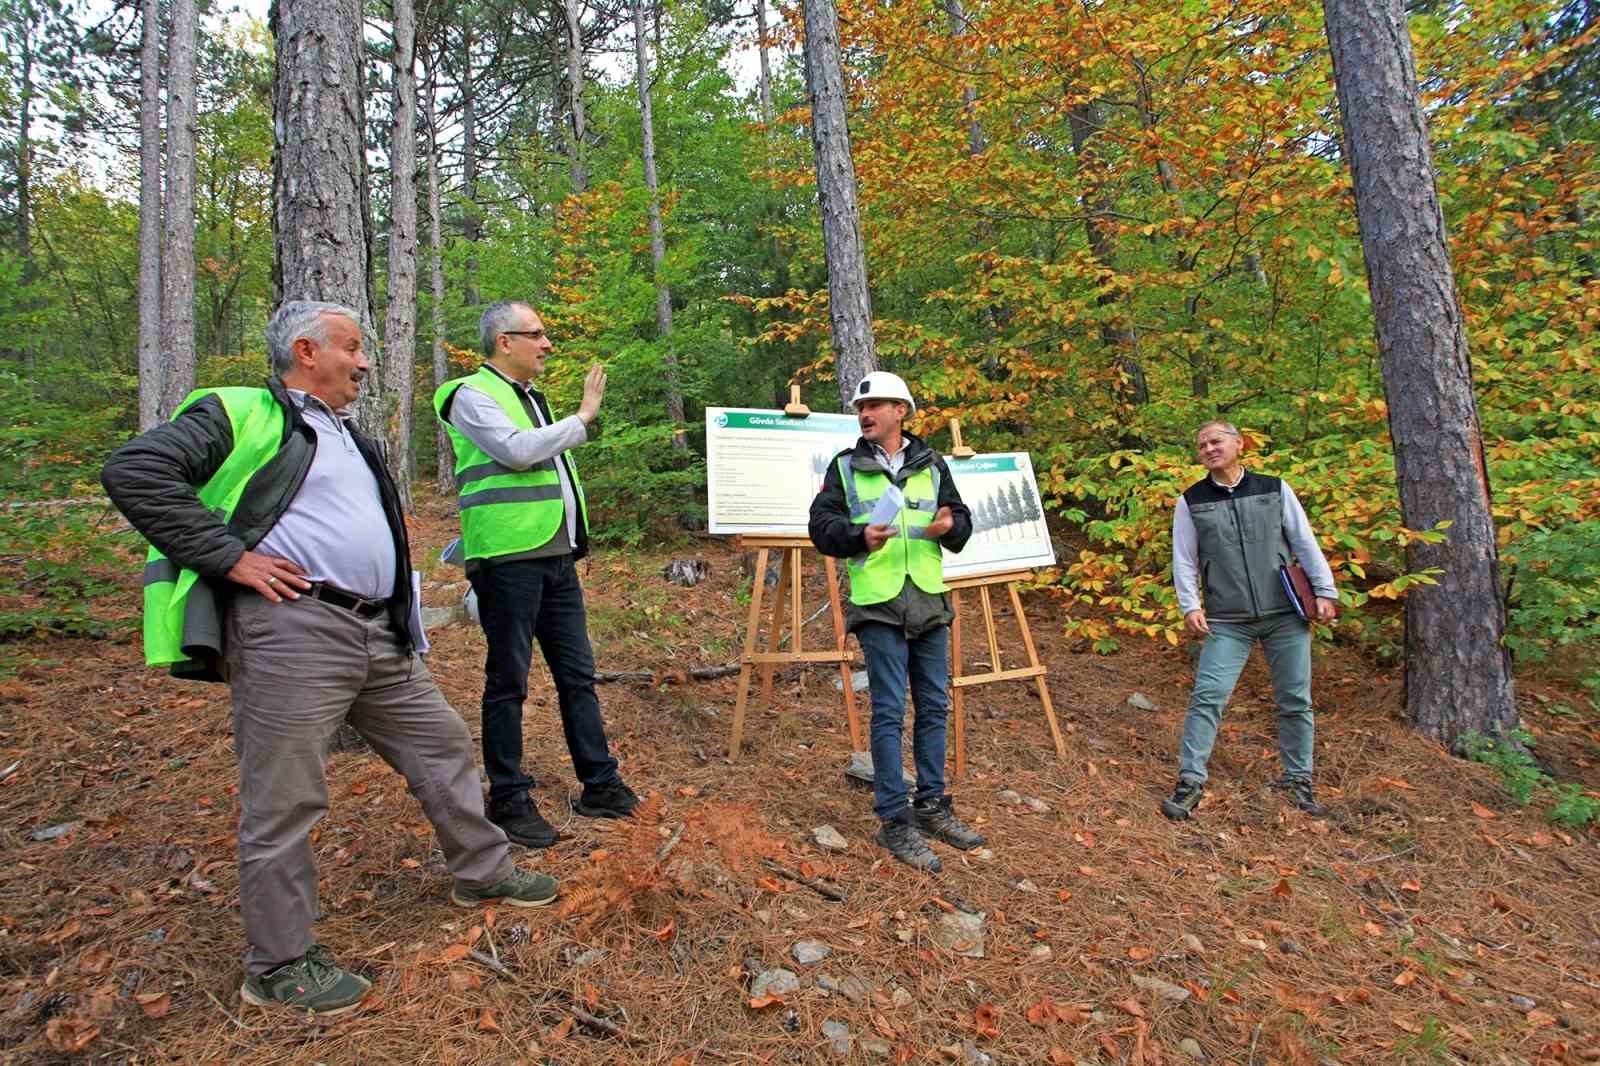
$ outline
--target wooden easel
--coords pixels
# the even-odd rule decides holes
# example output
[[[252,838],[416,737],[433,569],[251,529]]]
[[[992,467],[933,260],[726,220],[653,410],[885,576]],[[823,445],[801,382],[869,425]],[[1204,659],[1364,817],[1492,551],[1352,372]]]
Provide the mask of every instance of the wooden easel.
[[[770,704],[775,667],[781,663],[838,663],[853,751],[865,750],[851,679],[852,653],[846,649],[846,633],[834,559],[823,555],[835,640],[833,649],[805,651],[802,642],[802,553],[815,550],[807,536],[741,535],[734,542],[741,549],[756,549],[757,556],[729,750],[730,761],[736,761],[740,754],[753,669],[759,666],[761,675],[760,702]],[[783,550],[780,576],[768,623],[765,652],[756,650],[770,551]],[[799,401],[799,386],[791,386],[791,401],[783,410],[790,417],[807,417],[811,411]],[[790,633],[790,647],[786,652],[778,649],[786,614]]]
[[[951,653],[951,699],[954,711],[955,755],[955,774],[959,779],[966,775],[964,690],[969,687],[999,682],[1034,680],[1059,758],[1066,759],[1066,749],[1046,683],[1047,668],[1041,665],[1015,582],[1032,579],[1032,571],[1021,570],[949,580],[954,616]],[[989,651],[990,670],[986,673],[964,674],[961,611],[962,590],[973,588],[978,590]],[[990,588],[1004,585],[1020,630],[1029,665],[1011,670],[1002,670]],[[954,458],[967,458],[977,453],[962,441],[959,418],[950,420]]]

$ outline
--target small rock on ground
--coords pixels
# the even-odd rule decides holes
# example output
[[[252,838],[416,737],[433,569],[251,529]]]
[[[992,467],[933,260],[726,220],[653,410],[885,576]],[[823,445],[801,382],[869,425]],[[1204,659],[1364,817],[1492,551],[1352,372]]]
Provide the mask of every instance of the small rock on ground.
[[[1042,800],[1035,797],[1027,797],[1024,801],[1024,805],[1033,812],[1043,814],[1050,813],[1051,809],[1049,805]]]
[[[1205,1062],[1207,1058],[1198,1041],[1191,1037],[1185,1037],[1178,1042],[1179,1049],[1189,1058],[1198,1062]]]
[[[792,971],[782,968],[775,968],[759,973],[751,984],[751,997],[756,998],[766,995],[780,995],[790,994],[799,990],[800,982],[797,975]]]
[[[985,930],[983,913],[977,915],[959,912],[941,914],[939,921],[930,929],[930,935],[935,943],[964,957],[985,958],[984,947]]]
[[[1204,950],[1203,945],[1200,939],[1193,933],[1184,933],[1181,938],[1182,942],[1189,953],[1195,955],[1204,955]]]
[[[885,1041],[874,1038],[868,1038],[861,1041],[859,1046],[864,1054],[873,1059],[889,1059],[893,1053],[893,1049],[890,1044]]]
[[[808,939],[797,941],[791,949],[794,960],[802,965],[813,965],[821,961],[831,953],[831,947],[820,941]]]
[[[1034,944],[1029,951],[1029,955],[1032,960],[1039,962],[1047,961],[1051,959],[1053,955],[1053,950],[1049,944]]]
[[[1143,711],[1152,711],[1156,710],[1156,705],[1150,698],[1139,692],[1135,692],[1127,698],[1127,704],[1135,709]]]
[[[847,1057],[850,1053],[853,1040],[848,1027],[845,1023],[834,1020],[824,1021],[821,1027],[822,1036],[829,1041],[830,1050],[839,1057]]]
[[[825,824],[812,829],[813,840],[822,848],[834,851],[844,851],[848,849],[848,841],[831,825]]]
[[[1005,789],[998,792],[998,799],[1003,803],[1012,806],[1019,806],[1023,804],[1023,799],[1020,794],[1010,789]]]
[[[1170,1002],[1181,1003],[1190,998],[1191,993],[1189,989],[1156,977],[1136,974],[1131,978],[1137,986],[1158,996]]]

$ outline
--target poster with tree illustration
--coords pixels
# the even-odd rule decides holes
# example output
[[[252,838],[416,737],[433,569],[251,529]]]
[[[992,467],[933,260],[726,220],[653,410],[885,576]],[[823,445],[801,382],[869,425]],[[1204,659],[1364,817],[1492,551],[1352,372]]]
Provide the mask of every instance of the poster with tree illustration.
[[[972,512],[974,534],[960,554],[944,553],[944,572],[947,579],[1050,566],[1056,562],[1040,502],[1034,471],[1027,452],[985,454],[963,459],[945,457],[960,494]]]

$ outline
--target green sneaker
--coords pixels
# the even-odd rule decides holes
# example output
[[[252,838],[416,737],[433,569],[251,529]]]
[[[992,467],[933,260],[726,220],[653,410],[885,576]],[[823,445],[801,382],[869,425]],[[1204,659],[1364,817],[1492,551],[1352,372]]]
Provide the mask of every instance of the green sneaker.
[[[370,988],[371,982],[338,966],[327,949],[313,944],[306,954],[265,973],[247,977],[239,990],[243,1002],[263,1007],[288,1006],[324,1017],[342,1014],[356,1008]]]
[[[481,888],[469,888],[458,883],[453,886],[449,898],[453,904],[463,907],[472,907],[483,903],[500,902],[512,907],[533,908],[547,905],[557,897],[558,883],[554,877],[514,867],[510,875],[497,883]]]

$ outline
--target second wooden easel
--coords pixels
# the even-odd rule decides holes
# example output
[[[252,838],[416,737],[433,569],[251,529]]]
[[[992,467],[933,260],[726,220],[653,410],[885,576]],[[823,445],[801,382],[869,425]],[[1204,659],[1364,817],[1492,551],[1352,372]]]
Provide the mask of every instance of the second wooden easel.
[[[743,535],[736,538],[736,547],[757,550],[744,648],[742,657],[729,753],[730,761],[736,761],[740,754],[753,671],[759,666],[761,678],[760,702],[770,704],[775,667],[781,663],[838,663],[844,699],[853,751],[866,750],[851,681],[852,653],[846,649],[846,632],[835,563],[832,557],[823,556],[834,634],[834,648],[807,651],[803,646],[802,577],[803,553],[816,550],[805,536]],[[757,649],[770,551],[783,551],[780,573],[768,623],[765,652]],[[783,410],[790,417],[807,417],[811,412],[799,400],[799,387],[791,386],[791,401]],[[778,649],[786,616],[791,636],[788,651]]]
[[[953,614],[951,660],[951,699],[954,711],[955,755],[955,773],[958,778],[966,776],[965,721],[964,692],[969,687],[1000,682],[1033,680],[1036,686],[1053,739],[1058,758],[1066,759],[1066,750],[1046,682],[1047,669],[1040,662],[1016,584],[1033,577],[1031,570],[1020,570],[947,580],[951,591]],[[989,654],[989,671],[964,675],[961,611],[962,590],[974,588],[978,591]],[[1010,670],[1002,669],[991,587],[1004,586],[1019,627],[1028,665]],[[963,443],[959,419],[950,419],[954,458],[969,458],[976,453]]]

